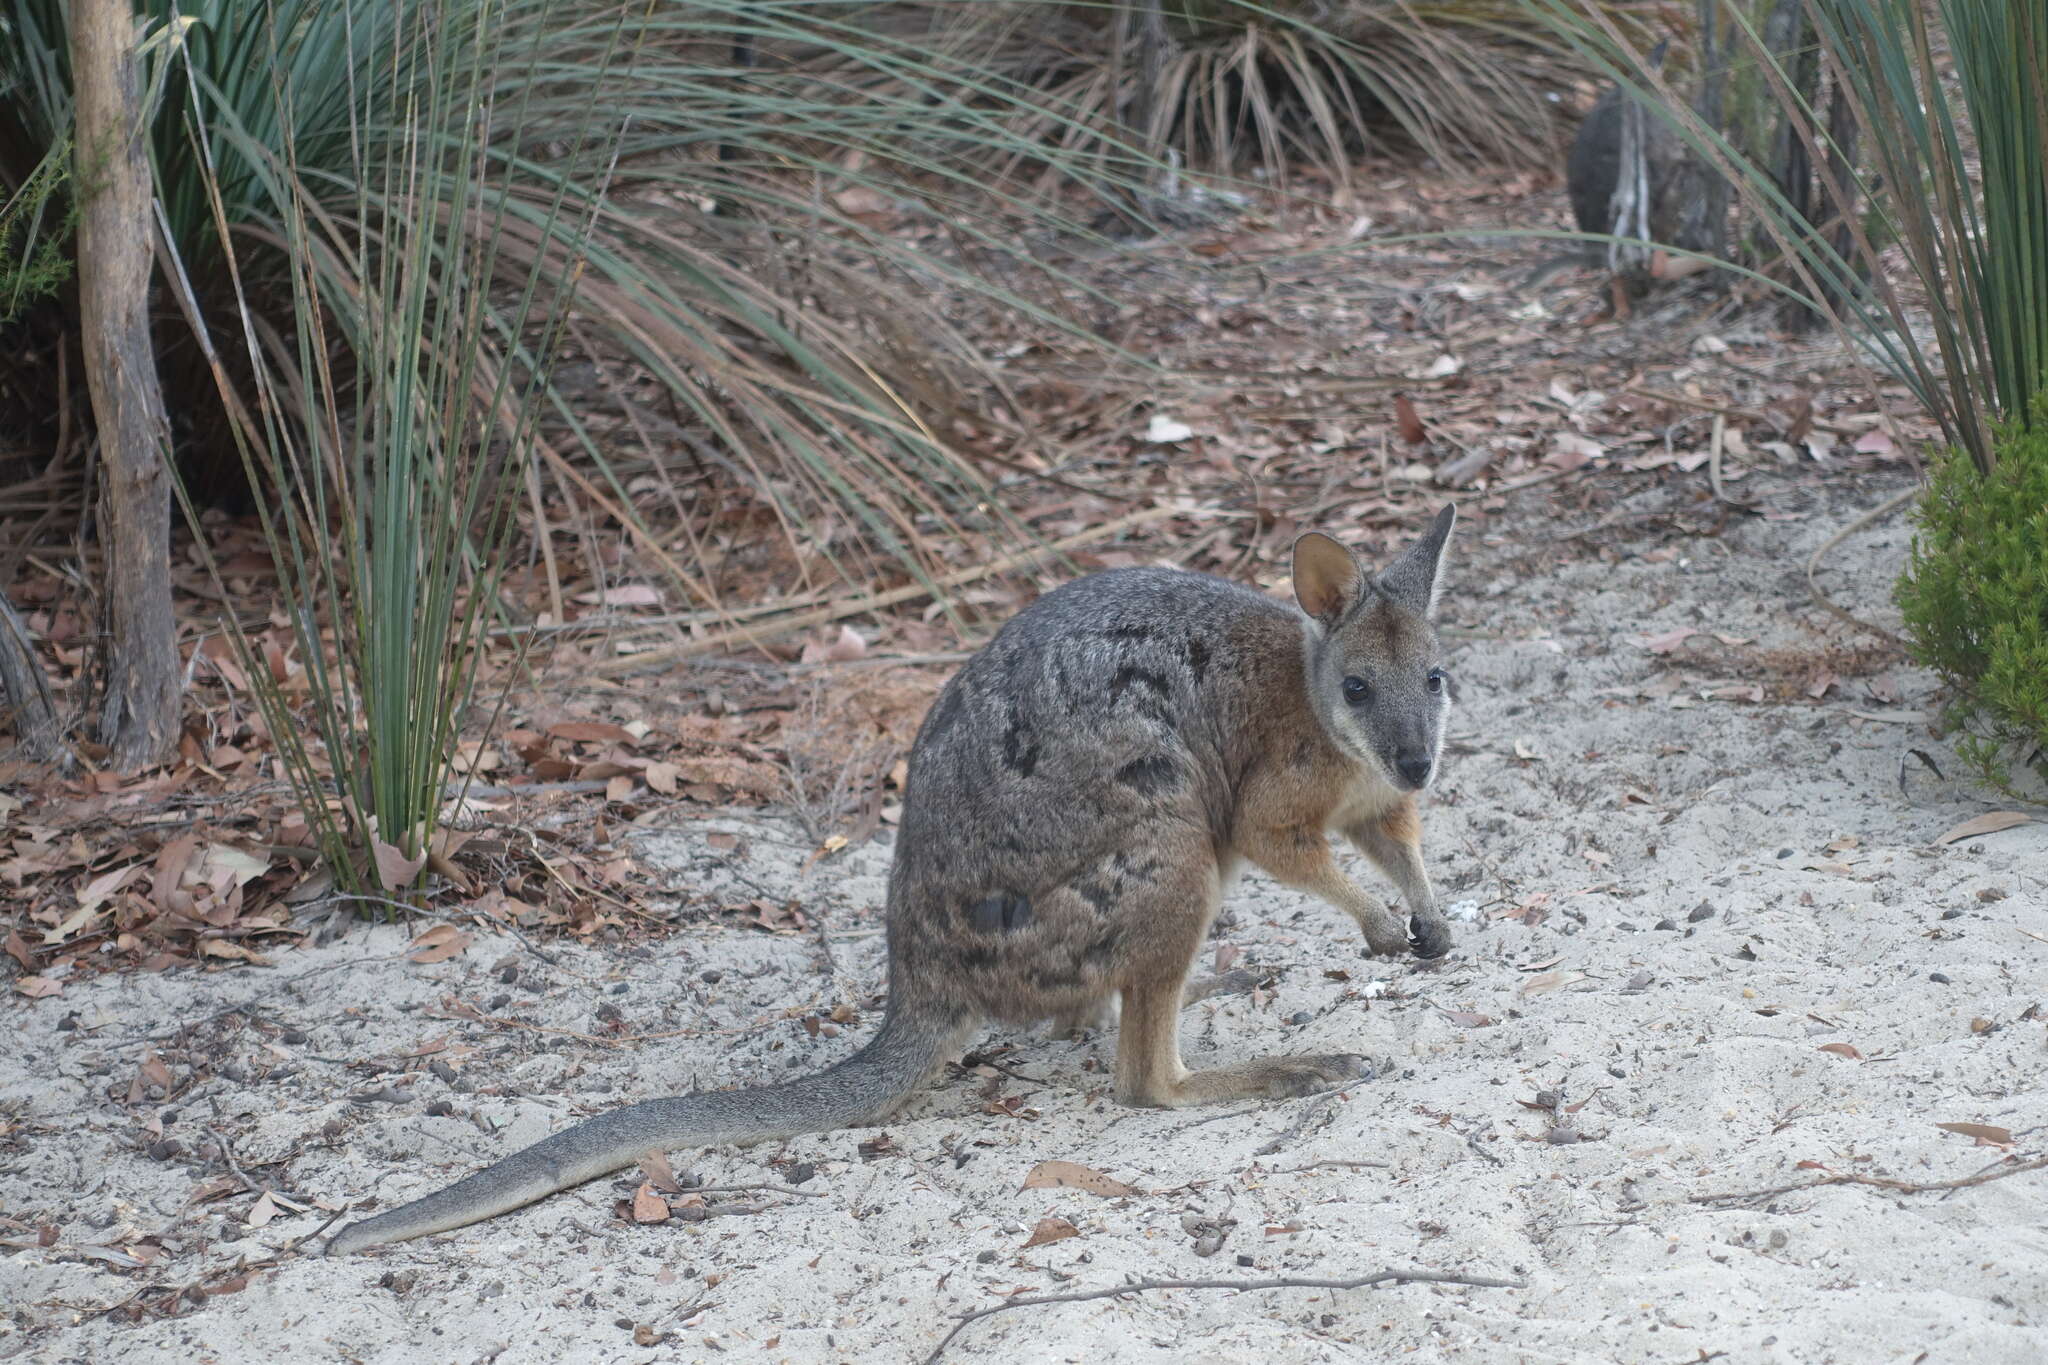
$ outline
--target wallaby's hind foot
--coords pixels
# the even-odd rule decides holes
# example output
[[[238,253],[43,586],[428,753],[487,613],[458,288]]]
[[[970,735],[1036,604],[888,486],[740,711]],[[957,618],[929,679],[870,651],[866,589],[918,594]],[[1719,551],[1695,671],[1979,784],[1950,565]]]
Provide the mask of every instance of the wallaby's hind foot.
[[[1178,982],[1154,982],[1125,987],[1116,1070],[1116,1091],[1119,1102],[1133,1106],[1175,1108],[1253,1098],[1282,1098],[1315,1093],[1371,1076],[1362,1058],[1348,1054],[1263,1058],[1230,1066],[1190,1072],[1181,1060],[1177,1036],[1177,1007],[1181,993]]]
[[[1353,1054],[1266,1057],[1230,1066],[1187,1072],[1163,1094],[1139,1099],[1123,1098],[1125,1103],[1157,1107],[1186,1107],[1262,1098],[1282,1099],[1316,1094],[1373,1078],[1372,1069],[1365,1059]]]

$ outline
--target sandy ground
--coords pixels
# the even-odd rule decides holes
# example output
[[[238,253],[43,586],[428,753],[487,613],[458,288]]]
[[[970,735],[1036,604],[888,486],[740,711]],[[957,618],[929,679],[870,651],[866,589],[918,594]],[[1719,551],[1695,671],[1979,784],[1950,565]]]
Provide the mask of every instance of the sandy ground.
[[[1861,640],[1812,608],[1800,568],[1815,544],[1896,487],[1757,482],[1764,508],[1710,539],[1584,535],[1531,496],[1466,535],[1446,602],[1460,695],[1446,767],[1425,824],[1439,881],[1467,913],[1456,954],[1436,968],[1369,960],[1338,913],[1249,875],[1226,908],[1215,941],[1268,984],[1188,1009],[1183,1044],[1194,1066],[1281,1050],[1363,1052],[1378,1075],[1340,1094],[1203,1112],[1125,1111],[1105,1091],[1113,1041],[996,1033],[980,1046],[997,1067],[953,1071],[898,1122],[765,1148],[674,1153],[684,1181],[761,1187],[701,1196],[714,1216],[636,1225],[615,1212],[641,1179],[630,1172],[456,1234],[343,1261],[286,1253],[344,1202],[401,1202],[583,1115],[636,1097],[770,1079],[846,1056],[877,1024],[885,839],[815,862],[793,823],[740,817],[690,821],[638,843],[649,878],[798,904],[820,932],[766,933],[729,916],[642,948],[535,955],[508,938],[429,967],[404,962],[400,930],[364,929],[257,969],[109,977],[0,1007],[19,1048],[0,1060],[0,1359],[210,1361],[923,1360],[961,1314],[1016,1294],[1085,1291],[1140,1278],[1344,1278],[1404,1267],[1513,1278],[1525,1286],[1165,1291],[1012,1309],[965,1327],[945,1358],[1030,1361],[2035,1362],[2048,1357],[2048,1169],[1943,1192],[1852,1184],[1703,1203],[1841,1172],[1925,1183],[2005,1169],[2047,1147],[2048,823],[1935,846],[1944,830],[2005,803],[1970,789],[1925,722],[1933,683],[1910,667],[1858,668]],[[1841,600],[1880,621],[1907,536],[1896,517],[1844,544],[1826,575]],[[1122,1198],[1023,1185],[1043,1160],[1076,1161],[1136,1190]],[[246,1178],[305,1207],[263,1221],[257,1197],[213,1154],[223,1140]],[[1611,505],[1618,517],[1676,496],[1672,483]],[[1944,1122],[2005,1129],[2014,1147],[1986,1146]],[[1026,1246],[1048,1218],[1078,1234]]]

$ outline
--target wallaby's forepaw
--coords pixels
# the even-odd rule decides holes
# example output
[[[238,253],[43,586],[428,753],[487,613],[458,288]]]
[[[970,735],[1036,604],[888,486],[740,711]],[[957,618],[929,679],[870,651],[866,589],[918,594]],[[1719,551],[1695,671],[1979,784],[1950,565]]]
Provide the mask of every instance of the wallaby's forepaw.
[[[1373,1077],[1372,1068],[1365,1058],[1352,1054],[1330,1054],[1326,1055],[1269,1059],[1263,1065],[1266,1094],[1274,1099],[1312,1095]]]
[[[1444,956],[1452,946],[1452,937],[1447,923],[1440,917],[1425,918],[1411,915],[1408,922],[1408,947],[1419,959],[1432,960]]]

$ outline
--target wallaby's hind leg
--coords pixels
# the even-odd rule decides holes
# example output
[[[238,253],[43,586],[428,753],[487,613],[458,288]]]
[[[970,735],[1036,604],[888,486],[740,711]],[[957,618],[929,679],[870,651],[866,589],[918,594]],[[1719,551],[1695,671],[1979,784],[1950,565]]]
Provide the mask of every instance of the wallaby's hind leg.
[[[1181,1061],[1177,1035],[1179,1004],[1178,983],[1151,982],[1125,988],[1119,1033],[1116,1080],[1118,1099],[1125,1104],[1153,1107],[1182,1107],[1251,1098],[1282,1098],[1316,1093],[1369,1075],[1362,1058],[1349,1054],[1266,1057],[1235,1065],[1190,1072]]]
[[[1360,1078],[1364,1071],[1361,1059],[1347,1054],[1264,1058],[1227,1067],[1191,1072],[1184,1066],[1178,1046],[1178,1025],[1189,968],[1213,917],[1219,892],[1213,864],[1197,860],[1178,876],[1158,883],[1159,897],[1183,897],[1182,902],[1125,907],[1134,922],[1145,924],[1150,938],[1129,961],[1121,989],[1122,1003],[1116,1070],[1117,1097],[1126,1105],[1178,1107],[1257,1097],[1286,1097],[1313,1093]]]
[[[1410,795],[1377,819],[1344,828],[1345,837],[1372,860],[1398,888],[1412,917],[1411,936],[1417,956],[1427,959],[1441,957],[1451,947],[1451,936],[1425,867],[1420,846],[1420,825],[1415,799]]]

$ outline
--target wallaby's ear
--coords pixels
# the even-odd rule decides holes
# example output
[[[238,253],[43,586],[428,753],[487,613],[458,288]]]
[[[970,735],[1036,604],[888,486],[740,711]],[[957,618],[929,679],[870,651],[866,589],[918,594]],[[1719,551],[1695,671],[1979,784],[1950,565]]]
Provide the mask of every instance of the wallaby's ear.
[[[1349,550],[1323,533],[1309,532],[1299,537],[1294,545],[1292,575],[1296,598],[1303,610],[1326,628],[1333,627],[1368,589],[1365,574]]]
[[[1434,617],[1442,566],[1449,537],[1456,518],[1455,504],[1447,504],[1436,517],[1427,532],[1380,575],[1376,585],[1382,593],[1402,608],[1425,617]]]

